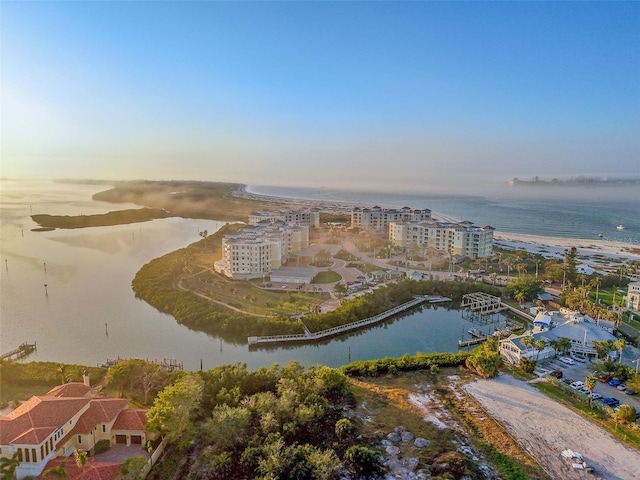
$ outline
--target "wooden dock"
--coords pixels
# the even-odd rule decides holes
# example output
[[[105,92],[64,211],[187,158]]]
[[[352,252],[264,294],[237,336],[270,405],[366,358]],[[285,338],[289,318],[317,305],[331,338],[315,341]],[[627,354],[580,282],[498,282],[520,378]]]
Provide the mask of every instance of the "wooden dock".
[[[5,353],[1,355],[1,359],[10,359],[14,357],[17,359],[22,358],[30,354],[36,350],[36,343],[31,343],[25,342],[21,344],[17,348],[9,352]]]
[[[487,340],[491,336],[482,335],[484,336],[475,337],[465,340],[458,340],[458,343],[459,347],[465,347],[479,344]]]
[[[472,311],[476,311],[482,314],[488,314],[497,312],[510,308],[505,304],[503,303],[500,297],[496,297],[482,292],[478,292],[464,295],[461,304],[461,308],[468,308]]]
[[[360,320],[344,325],[334,327],[314,333],[295,334],[287,335],[259,336],[255,336],[247,337],[249,348],[259,345],[298,342],[302,343],[319,341],[334,336],[381,322],[393,316],[426,302],[431,303],[438,303],[451,301],[450,298],[438,296],[418,296],[412,300],[389,310],[369,318]]]
[[[179,362],[175,359],[170,358],[166,358],[162,360],[135,359],[123,358],[118,357],[115,359],[108,359],[105,363],[97,365],[101,367],[108,368],[114,365],[131,360],[142,360],[146,362],[155,364],[160,366],[171,372],[175,370],[183,370],[183,362]]]

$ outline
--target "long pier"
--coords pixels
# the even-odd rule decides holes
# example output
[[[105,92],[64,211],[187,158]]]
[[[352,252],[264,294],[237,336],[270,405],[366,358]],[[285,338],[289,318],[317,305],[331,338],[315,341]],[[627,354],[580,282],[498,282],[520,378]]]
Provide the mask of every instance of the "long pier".
[[[36,343],[31,344],[27,342],[23,342],[25,343],[20,344],[17,348],[9,352],[2,354],[0,358],[3,359],[7,359],[13,357],[17,358],[16,359],[24,357],[36,350]]]
[[[313,342],[341,334],[353,330],[378,323],[404,311],[426,302],[433,303],[438,303],[451,301],[450,298],[438,296],[419,296],[410,301],[379,314],[369,318],[363,319],[347,324],[326,329],[315,333],[311,333],[284,335],[262,336],[252,336],[247,338],[249,347],[262,344],[290,343],[291,342]]]

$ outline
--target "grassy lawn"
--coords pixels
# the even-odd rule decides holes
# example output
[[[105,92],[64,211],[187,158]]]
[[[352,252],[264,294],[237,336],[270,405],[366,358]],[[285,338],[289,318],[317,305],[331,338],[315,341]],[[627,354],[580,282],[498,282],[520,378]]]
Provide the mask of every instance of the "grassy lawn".
[[[337,272],[331,271],[320,271],[316,276],[311,283],[314,284],[325,284],[337,282],[343,278]]]
[[[230,280],[209,270],[205,270],[182,280],[183,287],[205,295],[217,301],[256,315],[271,315],[275,312],[287,315],[305,312],[320,304],[328,298],[328,294],[285,290],[268,290],[259,286],[260,282]]]

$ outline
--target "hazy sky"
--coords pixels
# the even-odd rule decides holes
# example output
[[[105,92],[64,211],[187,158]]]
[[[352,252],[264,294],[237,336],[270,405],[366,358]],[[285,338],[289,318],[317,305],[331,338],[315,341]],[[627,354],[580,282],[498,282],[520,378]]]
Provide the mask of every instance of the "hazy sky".
[[[195,2],[5,1],[1,1],[1,175],[5,177],[196,179],[258,184],[417,190],[479,180],[594,174],[640,175],[640,2]]]

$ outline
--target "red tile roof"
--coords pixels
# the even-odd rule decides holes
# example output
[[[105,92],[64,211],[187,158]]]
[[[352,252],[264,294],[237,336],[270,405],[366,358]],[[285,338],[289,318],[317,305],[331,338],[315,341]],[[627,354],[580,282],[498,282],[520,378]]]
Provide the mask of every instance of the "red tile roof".
[[[72,382],[57,386],[52,389],[46,394],[47,396],[64,397],[79,397],[90,396],[91,388],[87,386],[82,383],[76,382]]]
[[[129,400],[125,399],[95,398],[91,400],[89,408],[80,418],[74,429],[74,433],[89,433],[93,430],[95,426],[101,423],[111,423],[121,412],[127,408]]]
[[[139,409],[129,409],[121,412],[113,426],[113,430],[128,430],[143,431],[146,424],[146,416],[147,410]]]
[[[68,398],[62,397],[34,396],[5,417],[0,417],[0,445],[6,445],[14,443],[23,443],[36,444],[40,443],[53,432],[64,425],[90,402],[90,398]]]
[[[88,458],[83,472],[77,465],[73,456],[69,457],[57,457],[48,462],[43,472],[50,468],[54,468],[64,463],[67,480],[78,480],[82,479],[89,480],[116,480],[119,475],[121,464],[112,462],[97,462],[92,458]],[[40,480],[53,478],[53,476],[42,477],[42,474],[34,477],[34,480]]]

